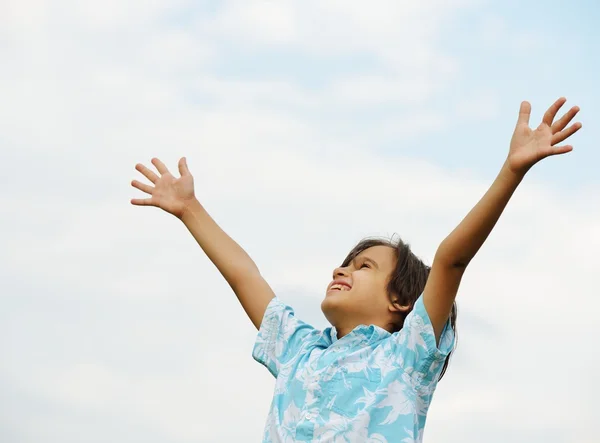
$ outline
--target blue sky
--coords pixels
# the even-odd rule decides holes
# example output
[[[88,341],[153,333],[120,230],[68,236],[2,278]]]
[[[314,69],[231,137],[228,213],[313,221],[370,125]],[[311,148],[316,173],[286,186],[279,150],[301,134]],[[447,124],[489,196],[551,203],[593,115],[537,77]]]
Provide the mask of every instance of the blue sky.
[[[596,443],[599,354],[594,342],[599,307],[596,252],[600,246],[598,140],[599,8],[594,2],[501,2],[461,0],[365,2],[346,0],[188,2],[184,0],[77,2],[70,0],[11,0],[0,4],[0,58],[6,62],[0,71],[0,161],[6,166],[0,177],[0,394],[0,440],[12,443],[102,441],[238,442],[259,441],[274,387],[270,374],[250,357],[256,333],[226,283],[176,219],[151,208],[132,208],[134,165],[157,156],[174,169],[180,156],[187,155],[199,198],[219,224],[249,252],[278,296],[295,308],[299,316],[321,328],[327,325],[318,307],[333,270],[362,236],[400,234],[425,261],[489,186],[504,161],[521,99],[533,104],[532,124],[538,123],[545,108],[562,94],[579,107],[584,128],[573,139],[574,153],[542,162],[532,170],[466,275],[458,298],[460,341],[453,362],[433,401],[424,442]]]
[[[297,110],[303,118],[328,119],[331,125],[342,131],[358,127],[367,132],[370,124],[393,112],[401,119],[409,116],[422,105],[439,114],[453,114],[462,100],[493,100],[489,105],[491,116],[450,124],[442,129],[419,135],[408,142],[396,137],[368,147],[391,157],[399,152],[452,168],[475,170],[485,178],[496,173],[512,130],[520,101],[529,100],[533,106],[532,122],[538,121],[545,109],[557,98],[564,95],[570,100],[566,106],[578,104],[584,110],[579,116],[583,123],[597,121],[599,94],[595,84],[599,63],[593,52],[600,42],[594,24],[598,22],[600,10],[593,2],[579,2],[568,8],[561,7],[560,3],[512,2],[481,2],[471,10],[455,12],[441,27],[435,41],[450,57],[459,62],[459,74],[435,79],[447,87],[432,96],[427,102],[416,105],[393,99],[368,106],[319,113]],[[219,49],[222,56],[211,69],[220,78],[234,80],[283,81],[316,93],[344,75],[395,74],[368,51],[321,55],[291,46],[274,44],[256,48],[223,42]],[[531,175],[562,188],[569,188],[597,183],[595,164],[600,158],[600,154],[593,144],[598,132],[592,123],[572,141],[578,149],[576,153],[559,161],[549,161]],[[448,145],[448,139],[461,145],[460,155]],[[218,8],[211,3],[207,9],[214,13]],[[178,20],[172,26],[181,26]]]

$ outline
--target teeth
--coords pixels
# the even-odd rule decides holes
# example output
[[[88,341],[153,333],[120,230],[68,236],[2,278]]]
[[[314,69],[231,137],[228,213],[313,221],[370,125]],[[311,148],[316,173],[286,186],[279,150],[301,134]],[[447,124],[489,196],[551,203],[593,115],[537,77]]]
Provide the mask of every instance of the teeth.
[[[348,289],[348,287],[344,285],[338,284],[334,284],[336,285],[332,285],[331,288],[333,290],[335,289],[343,291],[347,291]]]

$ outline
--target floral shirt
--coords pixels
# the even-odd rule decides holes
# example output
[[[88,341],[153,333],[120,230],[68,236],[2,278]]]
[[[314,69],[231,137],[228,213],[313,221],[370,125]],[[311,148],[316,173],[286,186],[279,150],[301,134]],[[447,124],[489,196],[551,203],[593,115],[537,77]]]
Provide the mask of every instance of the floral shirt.
[[[346,443],[363,442],[375,443],[396,442],[406,443],[421,442],[428,408],[446,357],[454,346],[454,332],[449,323],[445,325],[438,348],[430,320],[421,297],[406,318],[402,330],[393,334],[377,326],[359,326],[339,340],[333,327],[321,331],[297,319],[292,308],[275,298],[270,303],[265,313],[253,350],[253,357],[267,368],[276,378],[274,395],[265,429],[263,442],[283,442],[288,443],[302,441]]]

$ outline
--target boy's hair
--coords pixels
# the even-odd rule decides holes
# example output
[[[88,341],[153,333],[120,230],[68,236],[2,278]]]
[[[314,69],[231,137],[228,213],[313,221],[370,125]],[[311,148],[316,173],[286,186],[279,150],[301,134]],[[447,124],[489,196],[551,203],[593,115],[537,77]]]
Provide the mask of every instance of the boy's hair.
[[[342,267],[346,267],[360,253],[369,248],[376,246],[385,246],[390,247],[395,251],[396,263],[387,287],[387,292],[391,301],[394,294],[398,297],[398,304],[402,306],[410,306],[409,310],[401,314],[400,321],[395,324],[394,332],[401,330],[406,317],[413,308],[416,301],[422,295],[431,268],[423,263],[411,250],[409,245],[403,242],[399,237],[397,241],[384,238],[364,238],[350,252],[342,263]],[[456,335],[457,305],[453,303],[450,319],[450,323]],[[450,352],[445,361],[439,379],[440,381],[447,369],[452,352]]]

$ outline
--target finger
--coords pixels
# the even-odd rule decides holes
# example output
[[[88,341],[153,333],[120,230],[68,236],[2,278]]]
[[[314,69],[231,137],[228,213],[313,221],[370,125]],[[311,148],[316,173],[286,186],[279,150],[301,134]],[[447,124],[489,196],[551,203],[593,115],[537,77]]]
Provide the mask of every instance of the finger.
[[[169,172],[166,166],[157,158],[153,158],[151,161],[154,166],[156,167],[158,171],[161,175],[169,173]]]
[[[569,137],[574,134],[580,129],[581,129],[582,125],[580,122],[577,122],[562,131],[557,133],[553,135],[551,142],[553,146],[563,141]]]
[[[550,156],[555,155],[559,155],[567,153],[573,150],[573,149],[572,145],[564,145],[560,146],[557,146],[552,148],[552,150],[549,154]]]
[[[155,206],[151,198],[142,199],[138,198],[134,198],[136,199],[131,199],[131,204],[138,206]]]
[[[188,168],[186,159],[187,158],[183,157],[179,160],[178,166],[180,175],[183,176],[187,175],[191,175],[191,174]]]
[[[562,97],[561,97],[551,106],[550,106],[544,115],[543,119],[543,123],[547,124],[548,126],[552,126],[554,118],[555,118],[559,110],[564,104],[566,102],[566,98]]]
[[[135,168],[137,170],[140,172],[153,183],[155,183],[159,178],[155,173],[145,166],[141,164],[137,164]]]
[[[131,183],[132,186],[148,194],[152,195],[154,189],[155,188],[151,186],[140,182],[134,179]]]
[[[529,125],[529,121],[531,112],[531,106],[529,102],[525,101],[523,101],[520,106],[518,121],[518,124],[524,124]]]
[[[576,106],[574,106],[561,118],[552,125],[552,132],[555,133],[563,130],[576,115],[579,112],[580,108]]]

